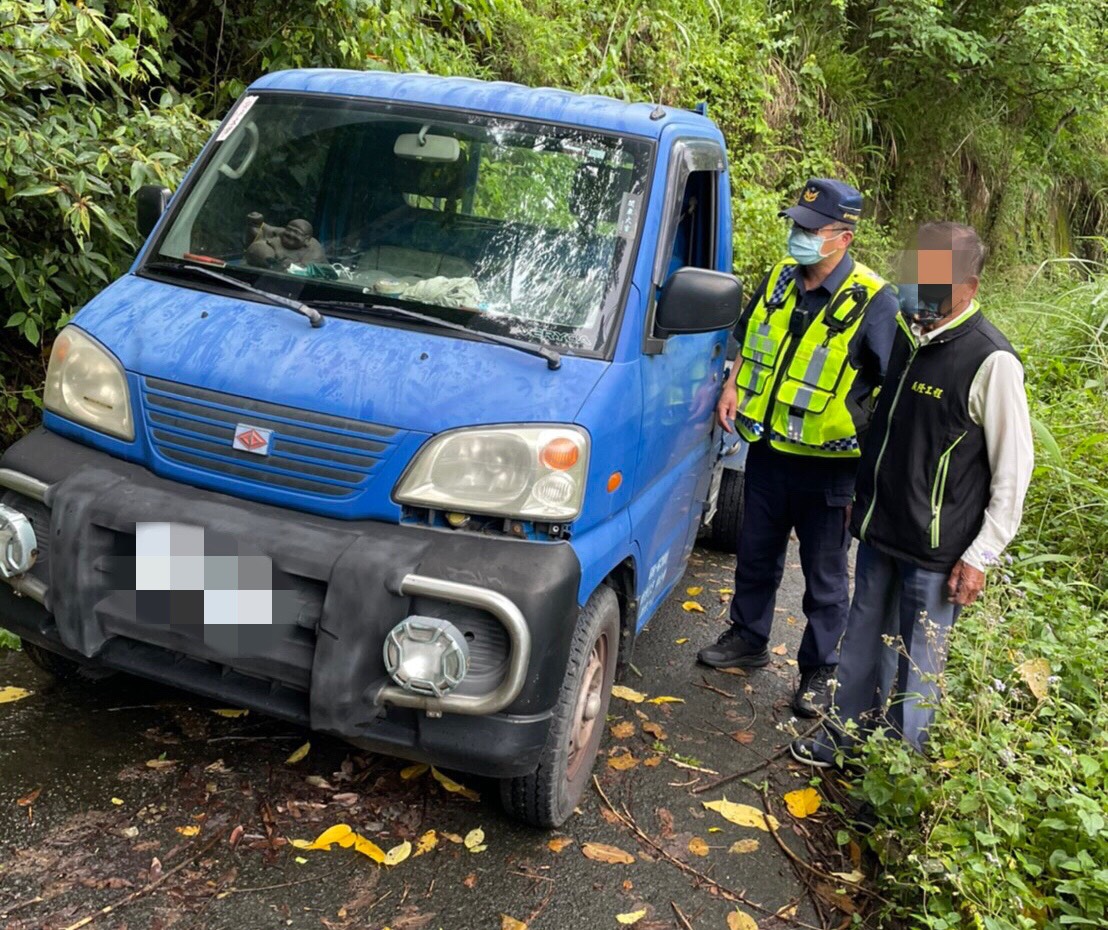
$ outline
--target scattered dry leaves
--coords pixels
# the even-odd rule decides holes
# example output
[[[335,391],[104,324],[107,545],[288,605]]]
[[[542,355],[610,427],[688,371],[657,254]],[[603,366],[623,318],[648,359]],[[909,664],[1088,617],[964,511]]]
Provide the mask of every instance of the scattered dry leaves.
[[[189,825],[185,826],[179,826],[175,828],[178,833],[187,837],[192,837],[198,835],[200,831],[199,826],[193,825]]]
[[[616,685],[612,689],[611,693],[613,697],[633,703],[643,703],[646,699],[646,695],[628,687],[620,685]]]
[[[637,911],[625,913],[617,914],[616,917],[617,922],[623,925],[632,925],[636,923],[646,916],[648,910],[642,909]]]
[[[754,732],[747,730],[738,730],[731,733],[730,736],[734,741],[743,745],[748,745],[754,741],[755,737]]]
[[[643,760],[643,765],[651,768],[659,766],[663,758],[661,754],[655,754]]]
[[[560,854],[566,848],[574,843],[573,838],[567,837],[556,837],[548,841],[547,846],[553,853]]]
[[[665,741],[668,737],[666,730],[658,723],[647,721],[642,724],[642,730],[656,739],[660,741]]]
[[[421,835],[417,843],[413,856],[417,857],[426,853],[436,848],[438,841],[438,837],[435,830],[430,830]]]
[[[479,853],[485,851],[487,847],[484,842],[485,840],[485,834],[482,828],[478,827],[468,832],[464,839],[464,845],[467,850],[472,853]]]
[[[1040,657],[1026,660],[1016,667],[1016,671],[1027,685],[1034,697],[1038,700],[1043,700],[1049,695],[1049,679],[1051,672],[1049,661],[1044,658]]]
[[[736,910],[727,915],[727,922],[728,930],[759,930],[758,923],[752,916],[741,910]]]
[[[737,841],[729,847],[728,852],[734,854],[745,854],[754,852],[758,849],[760,844],[757,839],[750,838]]]
[[[501,914],[501,930],[527,930],[527,925],[524,923],[506,914]]]
[[[780,823],[772,816],[767,817],[764,812],[749,805],[730,801],[724,798],[716,801],[703,802],[703,807],[718,813],[727,820],[739,826],[751,827],[768,832],[771,828],[776,829]]]
[[[582,853],[591,860],[611,864],[632,864],[636,861],[631,854],[617,847],[605,844],[595,843],[587,843],[582,846]]]
[[[480,797],[479,793],[473,790],[468,788],[445,775],[436,768],[431,766],[431,773],[434,779],[446,790],[451,793],[455,793],[472,801],[478,801]]]
[[[227,718],[237,718],[245,716],[249,714],[249,710],[240,708],[220,708],[218,709],[212,709],[214,714]]]
[[[647,703],[658,705],[674,703],[685,703],[685,699],[666,695],[662,695],[650,699]]]
[[[787,651],[787,646],[785,643],[781,643],[770,650],[774,655],[781,656],[785,655]]]
[[[613,737],[617,739],[625,739],[631,737],[635,732],[635,724],[630,721],[621,721],[611,726],[610,730]]]
[[[710,850],[708,845],[704,839],[695,836],[690,839],[688,846],[688,850],[693,854],[700,857],[704,857],[708,855]]]
[[[702,605],[695,601],[690,601],[683,602],[682,607],[686,612],[704,613],[705,611]]]
[[[303,760],[309,753],[311,746],[310,741],[303,744],[287,757],[286,764],[294,764]]]
[[[21,700],[30,696],[33,692],[23,688],[15,686],[4,686],[0,688],[0,703],[7,703]]]
[[[607,761],[608,766],[613,769],[619,771],[625,771],[635,767],[639,763],[630,753],[625,752],[609,758]]]

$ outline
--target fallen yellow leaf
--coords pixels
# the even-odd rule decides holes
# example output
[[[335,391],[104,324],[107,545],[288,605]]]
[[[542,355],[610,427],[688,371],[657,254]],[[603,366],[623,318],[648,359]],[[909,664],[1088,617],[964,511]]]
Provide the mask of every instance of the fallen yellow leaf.
[[[663,758],[659,753],[646,758],[643,762],[644,766],[653,768],[659,766]]]
[[[680,645],[684,644],[688,642],[688,637],[683,637],[675,640],[675,644]]]
[[[303,857],[297,856],[294,860],[296,863],[301,865],[306,864],[308,860]]]
[[[668,696],[658,696],[649,700],[648,703],[658,705],[672,703],[685,703],[684,699],[678,697]]]
[[[427,772],[431,766],[425,764],[413,764],[401,769],[400,776],[402,780],[410,780],[420,776]]]
[[[775,916],[788,921],[794,918],[798,910],[797,904],[782,906],[775,914]]]
[[[214,709],[213,713],[226,718],[236,718],[245,716],[249,714],[249,709],[235,709],[221,708],[219,709]]]
[[[723,828],[719,827],[710,827],[708,830],[709,834],[714,833],[722,832]]]
[[[23,688],[15,686],[4,686],[0,688],[0,703],[7,703],[20,700],[30,696],[33,692]]]
[[[436,768],[432,766],[431,771],[433,778],[443,786],[443,788],[449,792],[458,794],[472,801],[478,801],[480,797],[479,793],[460,784],[442,773]]]
[[[646,695],[625,686],[617,685],[612,688],[612,697],[635,703],[641,703],[646,700]]]
[[[438,837],[435,830],[429,830],[422,835],[419,839],[413,857],[417,857],[434,849],[438,843]]]
[[[125,803],[123,799],[115,797],[112,797],[110,800],[113,805],[119,806]]]
[[[729,588],[720,588],[717,593],[721,596],[721,600],[724,600],[730,596],[734,594],[734,590]]]
[[[632,855],[617,847],[605,844],[595,843],[587,843],[582,846],[582,853],[591,860],[611,864],[632,864],[636,861]]]
[[[286,760],[286,764],[294,764],[304,759],[309,753],[311,746],[310,742],[306,742],[288,756]]]
[[[704,857],[708,855],[710,850],[705,840],[699,837],[693,836],[688,843],[688,848],[690,852],[697,856]]]
[[[483,829],[479,827],[468,832],[464,839],[464,846],[471,852],[480,852],[487,848],[484,844],[485,836]]]
[[[740,910],[737,910],[728,914],[727,919],[728,930],[759,930],[757,921],[750,915]]]
[[[785,643],[781,643],[770,650],[774,655],[782,656],[786,654],[787,650],[787,646]]]
[[[313,845],[312,841],[300,838],[289,839],[289,844],[298,849],[311,849]]]
[[[730,735],[733,740],[743,745],[748,745],[754,741],[755,735],[752,731],[746,730],[738,730],[731,733]]]
[[[862,881],[865,876],[860,870],[855,869],[848,872],[832,872],[831,874],[835,877],[847,883],[858,883]]]
[[[359,853],[366,856],[378,864],[386,862],[386,853],[376,844],[364,837],[358,834],[352,834],[350,838],[339,841],[339,845],[345,848],[351,846]]]
[[[629,753],[625,752],[619,755],[610,757],[607,761],[609,767],[615,770],[620,771],[628,770],[636,766],[639,762]]]
[[[636,923],[648,914],[646,909],[616,915],[617,922],[624,925],[631,925]]]
[[[689,596],[693,597],[697,596],[702,593],[704,587],[700,586],[695,586],[686,588],[686,592]]]
[[[728,852],[734,854],[744,854],[753,852],[758,849],[760,844],[758,840],[750,838],[737,841],[729,847]]]
[[[440,831],[440,836],[452,843],[460,845],[463,843],[463,838],[457,834],[444,831]]]
[[[1016,669],[1035,698],[1041,701],[1049,695],[1049,679],[1051,672],[1050,664],[1047,659],[1041,657],[1023,661]]]
[[[667,732],[660,724],[649,721],[642,723],[642,731],[654,737],[659,741],[663,741],[667,739]]]
[[[200,831],[199,826],[193,825],[186,826],[180,826],[175,828],[178,833],[184,836],[189,837],[196,836]]]
[[[574,843],[573,839],[569,837],[556,837],[547,842],[548,847],[553,853],[560,854],[565,848]]]
[[[704,613],[704,607],[695,601],[687,601],[682,604],[683,609],[687,612],[691,612]]]
[[[622,721],[613,725],[610,729],[612,736],[617,739],[625,739],[633,735],[635,731],[635,724],[630,721]]]
[[[411,854],[412,850],[412,845],[409,841],[405,841],[389,850],[385,855],[384,860],[384,864],[391,867],[401,863],[407,859]]]
[[[789,811],[793,816],[799,819],[805,818],[819,809],[821,802],[821,798],[816,788],[807,787],[787,793],[783,796]]]
[[[350,844],[342,844],[341,841],[353,837],[353,830],[348,824],[337,824],[325,830],[312,842],[300,848],[329,850],[331,845],[337,843],[341,845],[352,845],[352,838]]]
[[[771,828],[775,830],[779,825],[777,819],[771,816],[767,817],[763,812],[749,805],[729,801],[724,798],[716,801],[703,802],[703,807],[718,813],[727,820],[740,826],[751,827],[768,832]]]
[[[146,761],[145,765],[149,768],[156,770],[162,770],[170,767],[176,764],[176,760],[160,759],[152,759]]]
[[[506,914],[501,914],[501,930],[527,930],[527,925],[524,923]]]

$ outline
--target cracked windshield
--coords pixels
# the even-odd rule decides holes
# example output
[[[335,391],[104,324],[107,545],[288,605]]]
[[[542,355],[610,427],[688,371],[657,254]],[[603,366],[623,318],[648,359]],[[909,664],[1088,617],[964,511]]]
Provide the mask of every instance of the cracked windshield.
[[[649,148],[641,141],[473,114],[463,122],[396,108],[337,105],[302,98],[245,97],[217,138],[218,145],[159,244],[157,255],[221,270],[257,287],[307,301],[350,301],[352,311],[383,305],[411,309],[456,324],[537,343],[587,351],[601,350],[611,331],[642,210]]]

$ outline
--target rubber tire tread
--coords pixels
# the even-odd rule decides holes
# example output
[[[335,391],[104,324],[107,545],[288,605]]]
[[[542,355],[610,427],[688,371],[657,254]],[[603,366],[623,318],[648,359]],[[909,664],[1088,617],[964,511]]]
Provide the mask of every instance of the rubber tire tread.
[[[736,554],[739,533],[742,525],[745,490],[745,472],[725,468],[722,477],[717,502],[717,509],[712,521],[709,534],[704,541],[713,550]]]
[[[514,818],[540,828],[558,827],[571,815],[580,797],[570,803],[559,804],[559,794],[563,785],[568,757],[567,729],[575,708],[577,689],[594,642],[605,625],[609,625],[609,664],[613,666],[620,639],[620,616],[618,599],[614,590],[602,584],[581,610],[571,645],[566,673],[552,719],[546,743],[535,771],[527,775],[500,781],[501,801],[506,812]],[[603,734],[610,698],[610,688],[604,697],[598,720],[599,726]]]

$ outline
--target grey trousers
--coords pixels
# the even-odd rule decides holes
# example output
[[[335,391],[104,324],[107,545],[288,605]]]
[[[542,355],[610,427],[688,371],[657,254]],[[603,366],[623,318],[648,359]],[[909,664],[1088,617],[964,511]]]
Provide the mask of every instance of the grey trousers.
[[[874,726],[884,722],[894,727],[913,748],[922,749],[939,695],[937,679],[945,667],[949,633],[961,609],[947,600],[947,574],[925,570],[860,543],[856,560],[855,589],[844,636],[840,644],[840,659],[827,731],[817,739],[817,754],[829,760],[836,746],[864,738]],[[842,728],[848,720],[859,725],[853,736],[848,736]]]

